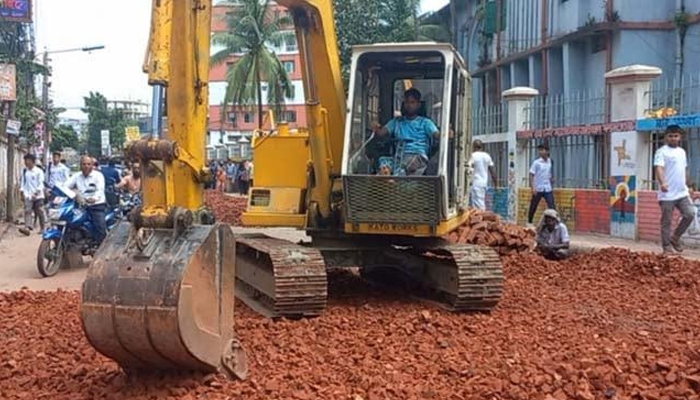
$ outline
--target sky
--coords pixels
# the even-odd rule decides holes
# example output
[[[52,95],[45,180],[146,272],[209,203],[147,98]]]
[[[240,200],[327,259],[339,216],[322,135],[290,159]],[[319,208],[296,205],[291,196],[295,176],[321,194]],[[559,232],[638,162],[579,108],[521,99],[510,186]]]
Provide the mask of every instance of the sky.
[[[51,78],[51,95],[55,105],[69,109],[62,116],[68,118],[79,118],[84,116],[79,110],[83,103],[83,97],[88,95],[90,91],[99,91],[111,100],[140,100],[150,103],[150,88],[147,84],[146,76],[141,70],[149,32],[151,0],[122,0],[118,1],[96,0],[35,0],[35,29],[38,52],[80,48],[89,46],[104,45],[105,49],[92,52],[74,52],[53,54],[49,56],[53,74]],[[442,8],[450,0],[421,0],[422,12],[433,11]]]

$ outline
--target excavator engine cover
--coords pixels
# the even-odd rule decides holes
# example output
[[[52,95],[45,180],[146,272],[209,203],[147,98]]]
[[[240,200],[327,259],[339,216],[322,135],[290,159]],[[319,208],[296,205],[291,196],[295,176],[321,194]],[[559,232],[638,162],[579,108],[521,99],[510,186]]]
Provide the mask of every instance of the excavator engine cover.
[[[84,330],[89,341],[99,352],[119,363],[123,368],[137,370],[174,369],[214,371],[220,370],[230,377],[244,378],[247,372],[245,352],[234,335],[235,240],[229,227],[222,225],[194,225],[178,233],[171,229],[153,230],[145,243],[138,236],[130,223],[122,221],[109,235],[97,253],[89,269],[82,290],[81,317]]]

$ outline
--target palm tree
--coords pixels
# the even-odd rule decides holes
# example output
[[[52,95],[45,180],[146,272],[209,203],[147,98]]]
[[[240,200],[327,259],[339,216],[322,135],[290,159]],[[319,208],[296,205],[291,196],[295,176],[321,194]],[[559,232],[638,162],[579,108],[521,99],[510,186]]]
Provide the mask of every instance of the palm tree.
[[[293,36],[292,32],[283,30],[293,24],[289,17],[279,17],[271,12],[271,0],[242,0],[236,3],[228,2],[233,8],[233,12],[226,15],[227,31],[215,33],[212,38],[212,43],[223,48],[211,57],[212,65],[219,65],[227,61],[232,54],[243,54],[228,67],[227,80],[222,117],[226,114],[225,106],[231,104],[250,106],[257,104],[259,126],[263,126],[263,104],[262,83],[268,82],[267,102],[279,114],[284,98],[292,96],[292,87],[287,72],[275,53],[268,48],[270,44],[278,46]]]
[[[399,42],[416,41],[426,41],[451,42],[451,37],[450,30],[446,26],[438,24],[433,24],[428,22],[430,15],[420,16],[420,0],[390,0],[384,2],[385,20],[387,32],[386,36],[389,41]]]

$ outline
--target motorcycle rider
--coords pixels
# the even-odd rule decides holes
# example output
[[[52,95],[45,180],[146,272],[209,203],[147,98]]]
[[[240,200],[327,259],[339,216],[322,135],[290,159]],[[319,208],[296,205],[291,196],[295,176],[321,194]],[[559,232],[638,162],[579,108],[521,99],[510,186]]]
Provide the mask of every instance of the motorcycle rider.
[[[94,160],[90,157],[85,155],[80,158],[81,172],[73,175],[65,184],[70,189],[75,189],[78,193],[76,201],[87,205],[87,210],[96,229],[96,238],[99,246],[106,236],[106,212],[107,208],[105,190],[105,179],[101,172],[94,170]]]

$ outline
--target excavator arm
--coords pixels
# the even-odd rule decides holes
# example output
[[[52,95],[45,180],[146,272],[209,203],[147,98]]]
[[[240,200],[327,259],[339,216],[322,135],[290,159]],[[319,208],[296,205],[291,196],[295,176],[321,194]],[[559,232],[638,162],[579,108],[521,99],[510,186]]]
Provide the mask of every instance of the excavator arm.
[[[142,164],[144,204],[113,230],[95,255],[82,288],[81,318],[87,338],[96,349],[128,369],[159,369],[222,370],[233,377],[244,378],[247,372],[245,353],[233,334],[234,281],[235,277],[234,262],[235,243],[230,227],[213,223],[211,213],[204,209],[202,183],[208,174],[204,161],[208,102],[209,51],[212,13],[210,0],[153,0],[151,31],[144,68],[151,84],[166,87],[168,124],[163,135],[156,131],[150,137],[132,142],[125,149],[125,156]]]

